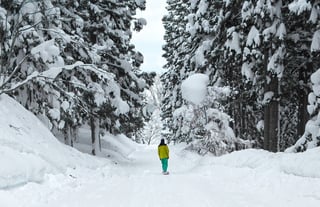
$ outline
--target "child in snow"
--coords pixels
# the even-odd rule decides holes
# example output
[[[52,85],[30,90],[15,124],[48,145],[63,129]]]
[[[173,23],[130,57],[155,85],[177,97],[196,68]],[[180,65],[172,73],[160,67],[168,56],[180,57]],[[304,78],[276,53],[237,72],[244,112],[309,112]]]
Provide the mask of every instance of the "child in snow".
[[[163,174],[169,174],[168,170],[167,172],[168,165],[169,153],[169,149],[167,145],[165,144],[165,140],[163,139],[161,139],[161,141],[158,147],[158,154],[162,164]]]

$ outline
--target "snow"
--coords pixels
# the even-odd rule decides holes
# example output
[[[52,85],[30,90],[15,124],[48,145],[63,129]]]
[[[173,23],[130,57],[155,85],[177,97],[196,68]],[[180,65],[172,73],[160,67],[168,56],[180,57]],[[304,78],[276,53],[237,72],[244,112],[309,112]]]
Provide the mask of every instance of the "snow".
[[[308,98],[308,103],[311,104],[307,106],[307,110],[309,114],[313,114],[315,110],[317,103],[316,104],[317,98],[317,96],[313,93],[309,93]]]
[[[223,165],[232,167],[247,168],[255,170],[255,173],[270,174],[279,174],[293,175],[298,177],[315,178],[319,183],[320,173],[318,170],[320,167],[320,161],[318,158],[317,154],[320,153],[320,148],[315,148],[303,153],[272,153],[262,150],[256,150],[252,149],[241,151],[234,152],[230,154],[214,159],[208,159],[207,165]]]
[[[203,156],[185,150],[186,145],[169,145],[170,151],[169,167],[170,175],[166,176],[162,175],[160,162],[157,156],[157,145],[138,145],[122,135],[114,136],[107,134],[102,138],[103,158],[88,156],[57,141],[47,129],[37,120],[35,116],[28,112],[12,99],[5,95],[0,95],[0,126],[1,130],[0,143],[0,162],[2,166],[0,170],[0,207],[57,207],[87,207],[124,206],[128,207],[147,206],[158,207],[162,206],[209,207],[213,206],[226,207],[242,206],[251,207],[281,207],[285,206],[296,207],[304,206],[313,207],[318,207],[320,202],[320,148],[315,148],[302,153],[272,153],[262,150],[243,150],[219,157],[215,157],[211,155]],[[80,141],[88,136],[89,130],[80,131]],[[89,145],[76,143],[78,149],[86,150]]]
[[[146,1],[147,0],[135,0],[136,4],[140,7],[145,7]]]
[[[75,168],[79,166],[94,167],[102,166],[103,162],[85,155],[73,149],[61,144],[37,118],[8,96],[4,94],[0,96],[0,129],[1,133],[0,138],[0,161],[1,165],[0,172],[0,188],[10,188],[30,182],[41,182],[45,179],[45,175],[48,173],[54,174],[59,173],[64,173],[69,168]]]
[[[199,66],[200,66],[204,65],[206,61],[205,54],[210,50],[212,42],[212,40],[206,40],[204,41],[203,41],[197,49],[195,53],[195,57],[194,57],[196,65]],[[197,31],[195,30],[194,30],[195,32]]]
[[[207,85],[209,81],[209,77],[207,75],[203,74],[194,74],[190,76],[185,80],[183,81],[181,85],[182,97],[186,100],[192,103],[197,105],[201,103],[205,98],[207,93]]]
[[[198,16],[196,17],[200,17],[202,16],[206,13],[208,9],[208,5],[207,0],[201,0],[199,3],[198,10],[196,15]]]
[[[55,46],[55,40],[53,39],[42,43],[35,47],[31,49],[31,54],[35,56],[37,59],[40,58],[41,58],[43,62],[48,63],[48,65],[55,67],[60,67],[64,65],[64,62],[62,58],[60,57],[59,56],[60,52],[59,47]]]
[[[265,42],[266,41],[270,38],[276,33],[277,29],[277,25],[276,20],[271,26],[265,29],[262,33],[264,37]]]
[[[137,20],[140,24],[145,26],[146,24],[147,26],[147,20],[144,18],[138,18]]]
[[[320,30],[317,30],[314,34],[312,39],[311,48],[311,52],[315,52],[320,50]]]
[[[229,38],[228,39],[225,44],[225,45],[228,49],[233,50],[238,54],[241,54],[240,42],[240,38],[238,33],[235,31],[235,27],[234,27],[227,29],[227,34]]]
[[[286,31],[285,24],[283,23],[281,23],[277,30],[276,36],[281,40],[284,40],[285,34],[286,36]]]
[[[188,19],[188,23],[186,25],[186,32],[189,32],[191,35],[191,37],[194,37],[197,32],[197,28],[198,29],[195,24],[194,19],[195,19],[195,15],[193,14],[188,14],[187,19]]]
[[[278,78],[281,78],[283,74],[284,68],[283,63],[282,65],[283,58],[284,60],[285,51],[284,47],[279,47],[276,51],[272,56],[270,59],[267,67],[268,71],[272,71],[273,73],[277,75]]]
[[[7,31],[8,35],[11,35],[10,29],[11,25],[10,26],[9,22],[3,20],[5,20],[7,15],[7,11],[4,8],[0,7],[0,27],[5,28],[7,28],[6,33]]]
[[[259,32],[255,26],[252,26],[248,35],[246,43],[247,46],[260,46],[260,36]]]
[[[42,77],[48,78],[50,79],[54,79],[61,73],[63,69],[70,70],[71,70],[78,66],[84,65],[84,63],[80,61],[77,61],[77,62],[71,65],[66,65],[59,67],[52,67],[49,69],[45,71],[40,73],[39,76]]]
[[[190,0],[190,9],[192,9],[192,10],[196,8],[198,1],[199,0]]]
[[[116,111],[118,114],[124,114],[129,112],[130,111],[130,107],[129,107],[128,103],[119,98],[117,98],[118,105]]]
[[[312,92],[308,94],[308,100],[309,104],[307,107],[308,112],[311,116],[310,120],[306,123],[305,130],[304,134],[301,136],[294,146],[291,147],[286,150],[288,152],[295,152],[300,151],[304,149],[311,149],[317,147],[318,145],[320,133],[319,127],[320,123],[320,115],[318,111],[319,105],[320,85],[320,71],[319,69],[311,75],[312,88]]]
[[[247,80],[252,81],[254,78],[254,74],[252,70],[254,66],[254,64],[253,63],[249,63],[249,64],[246,62],[244,62],[242,66],[241,71],[242,75],[244,75],[245,76]]]
[[[262,132],[264,128],[264,122],[265,121],[261,120],[257,123],[256,127],[258,131]]]
[[[230,5],[231,1],[232,0],[223,0],[224,3],[225,1],[226,7]]]
[[[320,191],[318,187],[320,183],[319,175],[320,163],[318,156],[320,148],[301,154],[271,153],[260,150],[248,150],[234,153],[220,157],[205,156],[201,157],[191,152],[183,150],[183,146],[169,146],[170,150],[169,169],[171,175],[165,176],[160,173],[160,163],[157,157],[156,146],[148,146],[136,145],[135,151],[128,154],[129,162],[121,163],[96,170],[84,169],[69,169],[66,175],[47,175],[44,183],[29,183],[21,187],[0,191],[0,204],[4,207],[14,206],[19,207],[25,207],[29,206],[38,207],[73,206],[77,207],[88,206],[102,207],[106,206],[125,206],[129,207],[146,206],[158,207],[163,206],[208,207],[212,206],[227,207],[241,206],[252,207],[266,207],[270,206],[277,207],[289,206],[296,207],[303,205],[310,207],[315,207],[319,205]]]
[[[241,16],[243,21],[247,20],[247,19],[251,18],[253,12],[252,5],[248,2],[250,1],[245,1],[243,4],[241,12]]]
[[[67,112],[67,111],[70,107],[70,103],[67,101],[63,101],[61,104],[61,109],[62,107],[63,111]]]
[[[309,20],[311,23],[316,24],[319,16],[318,8],[317,10],[316,6],[312,6],[314,7],[312,8]]]
[[[48,113],[49,113],[50,117],[54,120],[60,120],[60,110],[56,108],[52,108],[54,109],[50,109]]]
[[[315,96],[319,97],[320,95],[320,70],[318,69],[317,71],[312,74],[310,80],[311,78],[313,92],[315,95]]]
[[[89,83],[87,87],[88,87],[88,90],[94,94],[94,101],[97,106],[100,106],[107,101],[106,97],[105,96],[104,91],[101,86],[100,84],[93,82],[91,83]]]
[[[299,15],[300,14],[307,10],[311,10],[311,5],[309,1],[305,0],[294,0],[293,2],[289,4],[289,9],[290,11],[295,13]]]
[[[270,102],[274,95],[274,92],[270,91],[268,91],[264,93],[264,97],[262,101],[262,104],[266,104]]]

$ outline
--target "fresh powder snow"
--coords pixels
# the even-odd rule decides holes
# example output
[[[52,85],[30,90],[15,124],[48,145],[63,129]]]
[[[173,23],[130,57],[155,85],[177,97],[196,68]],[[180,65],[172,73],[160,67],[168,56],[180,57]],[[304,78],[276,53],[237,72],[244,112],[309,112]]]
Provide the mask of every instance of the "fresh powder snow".
[[[58,174],[65,173],[68,168],[75,168],[79,166],[94,168],[94,169],[105,164],[101,160],[91,157],[65,145],[60,143],[42,123],[42,122],[30,112],[26,110],[17,102],[8,96],[4,94],[0,96],[0,126],[1,130],[0,139],[0,161],[1,165],[0,172],[0,189],[9,189],[15,186],[19,186],[31,182],[43,182],[45,174]],[[0,200],[0,206],[4,207]]]
[[[183,81],[181,85],[182,97],[186,100],[192,103],[197,105],[201,103],[205,98],[207,93],[207,85],[209,81],[209,77],[207,75],[203,74],[194,74],[190,76],[185,80]]]
[[[209,207],[215,206],[224,207],[244,206],[249,207],[282,207],[286,206],[295,207],[305,206],[312,207],[318,207],[320,203],[320,148],[315,148],[299,154],[289,153],[272,153],[262,150],[243,150],[219,157],[209,155],[201,156],[193,152],[185,150],[186,145],[169,145],[170,151],[169,167],[170,175],[162,175],[160,162],[157,156],[157,145],[143,145],[134,143],[124,136],[114,136],[107,134],[103,139],[104,143],[102,157],[95,157],[84,154],[61,143],[41,124],[34,115],[27,111],[12,99],[5,95],[0,95],[0,126],[1,130],[0,141],[1,164],[0,177],[0,207],[83,207],[92,206],[99,207],[112,206],[116,207],[120,206],[131,207],[149,206],[158,207],[162,206]],[[77,148],[85,152],[86,146],[84,142],[82,146],[78,143]],[[88,131],[80,131],[80,137],[88,136]]]

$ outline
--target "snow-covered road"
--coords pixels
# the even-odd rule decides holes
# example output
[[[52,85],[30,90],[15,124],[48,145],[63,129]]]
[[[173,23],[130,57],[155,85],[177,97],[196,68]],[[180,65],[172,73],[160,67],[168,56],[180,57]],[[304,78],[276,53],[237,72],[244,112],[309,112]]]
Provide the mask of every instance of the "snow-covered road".
[[[316,178],[297,176],[272,169],[262,169],[252,167],[225,165],[223,161],[216,162],[214,157],[200,157],[192,153],[183,151],[176,147],[171,146],[171,155],[169,163],[170,176],[162,175],[160,163],[157,157],[156,146],[140,146],[129,155],[129,161],[107,166],[96,170],[82,168],[69,170],[67,175],[47,175],[45,181],[41,183],[31,183],[18,187],[0,191],[0,207],[116,207],[233,207],[299,207],[320,207],[320,179]]]

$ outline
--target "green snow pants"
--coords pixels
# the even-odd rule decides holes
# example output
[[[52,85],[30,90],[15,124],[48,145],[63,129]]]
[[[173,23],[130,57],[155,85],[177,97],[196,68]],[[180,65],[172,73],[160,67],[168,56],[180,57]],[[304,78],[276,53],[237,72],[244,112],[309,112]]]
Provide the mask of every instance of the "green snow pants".
[[[168,158],[163,158],[162,160],[161,158],[162,168],[163,172],[167,172],[168,164]]]

